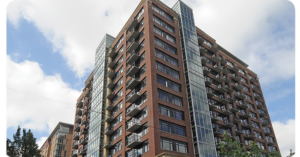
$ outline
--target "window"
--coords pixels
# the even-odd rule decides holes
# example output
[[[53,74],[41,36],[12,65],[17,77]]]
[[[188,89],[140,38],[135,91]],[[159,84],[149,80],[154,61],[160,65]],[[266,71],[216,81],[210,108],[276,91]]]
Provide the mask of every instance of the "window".
[[[156,69],[158,69],[158,70],[171,76],[178,79],[180,78],[179,76],[179,72],[163,64],[159,62],[156,62]]]
[[[112,147],[110,150],[110,152],[112,155],[116,153],[122,149],[122,140],[120,141],[113,146]]]
[[[114,104],[123,94],[123,88],[121,88],[111,100],[111,103]]]
[[[116,125],[122,121],[122,113],[120,114],[115,118],[114,119],[111,123],[111,127],[115,127]]]
[[[254,113],[250,111],[249,110],[249,114],[252,118],[257,119],[257,117],[256,113]]]
[[[156,37],[154,39],[155,44],[163,48],[172,53],[177,55],[177,49],[172,46],[161,40]]]
[[[159,98],[172,103],[176,105],[180,106],[184,105],[182,103],[182,98],[179,97],[172,94],[159,89],[158,90],[158,98]]]
[[[123,51],[123,46],[124,48],[123,44],[122,46],[118,51],[116,55],[112,58],[112,61],[115,61]]]
[[[118,77],[119,76],[123,73],[123,65],[116,73],[114,77],[112,79],[113,83]]]
[[[272,146],[268,146],[270,152],[278,151],[276,149],[276,147]]]
[[[138,20],[142,15],[144,12],[144,8],[142,8],[139,12],[135,18],[136,19]]]
[[[157,82],[162,85],[166,87],[170,88],[178,92],[181,92],[181,85],[175,82],[165,78],[159,75],[157,75]]]
[[[248,87],[242,84],[243,90],[244,90],[248,92],[250,91]]]
[[[141,155],[149,151],[149,147],[148,140],[144,142],[140,145],[136,147],[134,148],[136,149],[132,149],[126,152],[127,157],[138,157],[143,156]]]
[[[241,81],[245,83],[247,83],[246,79],[242,77],[241,76]]]
[[[243,71],[241,68],[238,68],[238,70],[241,74],[245,75],[244,69]]]
[[[122,102],[124,101],[120,101],[112,110],[112,115],[113,115],[119,111],[122,107]]]
[[[250,109],[255,110],[254,105],[249,103],[247,103],[247,105]]]
[[[245,93],[244,94],[246,98],[247,99],[251,101],[252,101],[252,97],[249,95]]]
[[[231,66],[229,67],[234,67],[234,64],[231,62],[227,60],[227,65]]]
[[[186,143],[177,141],[164,138],[161,138],[161,149],[166,150],[174,151],[182,153],[188,153],[187,149],[187,145]]]
[[[176,41],[174,37],[167,33],[155,26],[154,27],[154,32],[166,39],[171,42],[175,44],[176,44]]]
[[[254,132],[255,136],[260,139],[262,139],[262,133],[255,131]]]
[[[157,49],[155,49],[155,53],[157,57],[162,59],[173,65],[178,67],[179,65],[178,64],[178,60],[172,57]]]
[[[114,47],[116,49],[117,49],[119,45],[120,45],[123,40],[124,35],[122,35],[122,36],[118,41]]]
[[[260,142],[257,141],[257,144],[259,148],[264,150],[265,148],[264,143]]]
[[[116,63],[113,69],[116,70],[117,69],[120,64],[121,66],[121,64],[123,61],[123,56],[120,57],[120,58]]]
[[[255,128],[260,129],[259,124],[259,123],[252,121],[251,122],[252,124]]]
[[[153,10],[161,15],[170,21],[173,22],[173,17],[158,7],[156,5],[152,4],[152,8]]]
[[[160,25],[161,26],[165,28],[169,31],[173,33],[175,32],[174,27],[171,26],[159,18],[154,15],[153,16],[153,21]]]
[[[123,77],[121,77],[115,84],[113,88],[111,90],[112,92],[116,92],[114,91],[118,89],[118,86],[119,88],[121,84],[122,86],[123,81]]]
[[[118,138],[118,137],[122,135],[122,126],[120,127],[111,134],[110,137],[111,142]]]

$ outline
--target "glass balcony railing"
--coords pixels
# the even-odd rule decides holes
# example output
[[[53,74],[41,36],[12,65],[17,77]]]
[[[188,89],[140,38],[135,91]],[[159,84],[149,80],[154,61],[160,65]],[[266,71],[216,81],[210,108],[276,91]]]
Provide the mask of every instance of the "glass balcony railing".
[[[132,104],[131,106],[126,109],[126,116],[133,117],[134,116],[141,111],[140,105]]]
[[[126,96],[126,102],[133,103],[141,96],[140,91],[139,91],[135,89],[133,90],[127,95]]]
[[[126,143],[126,147],[129,148],[134,148],[138,145],[141,144],[141,136],[140,136],[137,134],[133,133],[131,136],[127,137]]]

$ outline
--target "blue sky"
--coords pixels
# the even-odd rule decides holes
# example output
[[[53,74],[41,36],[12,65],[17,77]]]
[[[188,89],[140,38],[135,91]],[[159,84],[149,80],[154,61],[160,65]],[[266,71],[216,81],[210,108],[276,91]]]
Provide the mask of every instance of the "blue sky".
[[[94,52],[98,44],[106,32],[115,37],[140,0],[130,0],[132,5],[118,1],[118,6],[115,0],[110,1],[88,2],[57,1],[45,0],[42,4],[37,0],[17,0],[9,4],[7,10],[7,68],[8,72],[7,93],[7,110],[8,116],[7,137],[11,138],[17,125],[31,129],[41,144],[59,121],[73,123],[75,108],[74,106],[86,79],[92,70],[94,61]],[[223,47],[247,63],[250,69],[257,73],[260,79],[263,92],[276,134],[282,152],[287,153],[288,149],[294,147],[294,132],[288,137],[277,136],[285,131],[283,127],[294,127],[295,109],[295,40],[295,10],[290,2],[279,0],[267,0],[263,2],[257,0],[238,2],[232,0],[224,1],[219,0],[214,2],[206,0],[197,2],[185,0],[185,2],[193,8],[197,26],[210,35]],[[163,0],[169,7],[174,5],[176,0]],[[30,106],[34,111],[26,109],[19,104]],[[14,109],[26,111],[15,112]],[[50,106],[51,110],[44,110]],[[67,8],[72,2],[72,7]],[[68,109],[67,113],[62,111]],[[240,15],[235,14],[239,11]],[[238,8],[232,6],[241,6]]]

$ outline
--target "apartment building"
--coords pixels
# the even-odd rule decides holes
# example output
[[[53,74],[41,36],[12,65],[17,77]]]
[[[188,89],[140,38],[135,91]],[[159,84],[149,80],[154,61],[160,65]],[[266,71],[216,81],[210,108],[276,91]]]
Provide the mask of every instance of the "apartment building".
[[[254,141],[263,149],[265,154],[275,150],[279,151],[278,145],[264,99],[257,74],[248,69],[248,65],[222,47],[211,37],[196,26],[192,9],[180,0],[171,8],[158,0],[141,0],[131,16],[119,33],[115,38],[107,34],[102,40],[96,50],[94,71],[90,76],[82,94],[78,100],[76,111],[74,134],[79,133],[79,138],[73,138],[73,144],[72,157],[135,157],[139,156],[152,157],[218,157],[217,148],[226,131],[248,149],[250,143]],[[77,111],[86,109],[91,118],[83,121],[84,115],[80,111],[77,115]],[[81,129],[87,129],[87,134],[81,135]],[[80,139],[87,140],[80,146]],[[88,90],[88,96],[84,96]],[[85,101],[87,106],[83,107]]]
[[[48,138],[44,143],[41,148],[41,153],[42,157],[69,157],[71,154],[71,150],[73,131],[73,126],[74,125],[61,122],[59,122]]]
[[[92,98],[93,82],[94,72],[92,72],[85,82],[85,86],[83,89],[81,94],[77,100],[76,107],[74,123],[74,127],[72,139],[72,149],[71,156],[78,156],[82,157],[86,155],[87,153],[89,130],[90,119],[91,113],[91,102]]]

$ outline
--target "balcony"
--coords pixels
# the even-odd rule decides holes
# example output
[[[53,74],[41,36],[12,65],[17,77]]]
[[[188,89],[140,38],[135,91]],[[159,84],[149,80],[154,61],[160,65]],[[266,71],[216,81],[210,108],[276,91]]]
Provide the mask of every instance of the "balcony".
[[[231,67],[231,70],[235,72],[239,72],[237,71],[239,70],[237,66],[235,66],[235,65]]]
[[[256,101],[257,108],[261,109],[265,107],[264,106],[262,102],[258,101]]]
[[[126,109],[126,116],[133,117],[134,116],[141,111],[141,109],[139,105],[133,104],[131,106]]]
[[[213,70],[219,73],[223,70],[216,64],[213,66]]]
[[[76,106],[77,108],[81,108],[83,104],[83,102],[81,101],[79,102],[77,102]]]
[[[222,114],[227,115],[227,116],[232,114],[232,112],[230,110],[223,106],[222,109]]]
[[[126,75],[131,77],[136,74],[139,70],[139,67],[135,66],[135,64],[132,64],[130,68],[126,71]]]
[[[241,123],[241,120],[239,118],[235,117],[233,117],[233,122],[236,124]]]
[[[140,136],[136,134],[131,134],[133,135],[129,135],[131,136],[127,138],[126,143],[126,147],[129,148],[134,148],[143,142],[141,142],[141,137]]]
[[[253,133],[249,133],[248,135],[247,133],[247,138],[249,139],[253,139],[252,140],[256,138],[255,134]]]
[[[84,94],[85,96],[86,98],[90,92],[88,91],[90,90],[86,90]]]
[[[115,59],[109,58],[108,63],[108,67],[113,68],[116,64]]]
[[[237,74],[232,74],[234,80],[239,81],[241,80],[241,77]]]
[[[203,71],[204,75],[208,75],[210,73],[211,69],[206,66],[203,66]]]
[[[198,36],[198,44],[201,45],[204,41],[204,39],[203,38]]]
[[[272,140],[274,139],[268,139],[267,137],[267,143],[269,146],[273,146],[276,145],[274,141]]]
[[[242,99],[246,98],[244,94],[245,93],[243,93],[239,91],[237,92],[235,93],[237,93],[237,97],[241,99]]]
[[[225,58],[221,56],[219,56],[219,59],[221,63],[225,65],[227,62]]]
[[[261,119],[262,126],[266,126],[269,125],[269,121],[265,119]]]
[[[131,55],[127,58],[127,61],[126,59],[127,64],[131,65],[132,64],[140,57],[138,52],[133,51],[129,54]]]
[[[81,148],[79,151],[79,155],[83,155],[81,156],[86,155],[86,151],[85,151]]]
[[[259,114],[262,118],[263,117],[267,116],[267,114],[265,110],[258,109]]]
[[[107,84],[107,88],[108,88],[112,89],[115,85],[115,83],[110,79],[108,79]]]
[[[246,118],[252,117],[249,115],[251,114],[249,114],[246,112],[241,112],[241,116],[245,117]]]
[[[140,126],[141,128],[141,124],[140,120],[138,120],[134,118],[132,118],[127,124],[127,130],[125,131],[133,132],[139,128]]]
[[[106,98],[111,100],[112,98],[116,95],[115,92],[108,91]]]
[[[74,128],[75,129],[73,130],[78,132],[80,130],[81,124],[77,124]]]
[[[76,149],[72,151],[71,156],[72,157],[77,157],[78,153],[78,150]]]
[[[232,105],[233,104],[229,104],[230,111],[236,113],[234,112],[238,112],[238,111],[237,107]]]
[[[82,109],[77,109],[76,114],[76,115],[80,115],[78,116],[82,115]]]
[[[113,121],[113,119],[114,119],[112,115],[108,114],[107,114],[105,118],[105,122],[111,123],[109,122]]]
[[[217,86],[218,90],[220,93],[224,93],[228,91],[223,87],[222,86],[221,84]]]
[[[89,101],[88,100],[87,98],[84,102],[84,106],[87,106]]]
[[[84,128],[82,128],[80,132],[82,133],[80,134],[84,134],[84,135],[88,133],[88,129]]]
[[[131,42],[128,48],[127,47],[127,52],[131,52],[137,49],[139,45],[138,43],[133,40],[132,42],[131,40]]]
[[[90,117],[90,113],[88,113],[87,116],[88,120]]]
[[[79,144],[78,140],[76,141],[72,144],[72,149],[77,149],[78,148],[78,144]]]
[[[84,120],[83,118],[81,123],[84,124],[88,123],[88,122],[85,117]]]
[[[83,115],[87,115],[88,114],[88,110],[86,109],[84,110],[83,111]]]
[[[109,102],[107,102],[106,105],[106,110],[110,111],[115,107]]]
[[[82,116],[77,116],[75,120],[75,123],[81,123],[81,120]]]
[[[213,79],[209,77],[205,76],[204,77],[205,81],[205,85],[208,86],[212,84]]]
[[[235,133],[238,135],[241,135],[245,133],[240,129],[235,129]]]
[[[212,110],[218,108],[218,106],[212,103],[208,103],[209,105],[209,109]]]
[[[254,98],[257,99],[261,99],[262,98],[261,95],[255,92],[252,94],[254,94]]]
[[[84,139],[86,138],[81,138],[80,141],[80,145],[84,145],[88,142]]]
[[[235,100],[233,96],[231,96],[228,92],[227,96],[227,100],[232,103],[236,101]]]
[[[266,136],[268,136],[272,134],[271,130],[267,129],[263,128],[265,129],[263,129]]]
[[[226,104],[230,102],[226,99],[225,98],[223,94],[218,96],[220,102],[226,105]]]
[[[116,52],[115,48],[110,47],[112,48],[109,49],[109,53],[108,56],[112,58],[115,56]]]
[[[237,101],[237,102],[241,108],[245,108],[244,109],[248,108],[248,106],[245,102],[244,104],[244,101],[240,100],[241,101]]]
[[[84,151],[87,151],[88,145],[85,145],[83,148]]]
[[[213,122],[222,121],[222,118],[216,115],[212,114],[210,114],[211,119]]]
[[[226,83],[230,83],[231,82],[231,78],[226,75],[223,75],[223,78]]]
[[[231,120],[225,120],[224,123],[226,127],[230,127],[230,128],[234,126],[233,121]]]
[[[135,30],[135,28],[132,29],[132,30],[128,32],[127,37],[127,41],[131,41],[136,38],[139,34],[139,32]]]
[[[247,124],[249,123],[245,124],[244,122],[246,128],[249,128],[250,129],[254,127],[252,124]]]
[[[219,136],[223,134],[221,131],[222,130],[218,127],[214,127],[216,128],[213,128],[214,135],[215,135]]]
[[[232,92],[234,91],[231,86],[230,86],[227,84],[225,84],[225,88],[228,92],[227,95]]]
[[[250,75],[248,75],[250,81],[253,83],[257,82],[257,79],[253,77]]]
[[[134,89],[135,90],[133,90],[127,95],[126,96],[126,102],[133,103],[141,96],[140,92]]]
[[[79,132],[75,133],[73,136],[73,140],[78,140],[79,138]]]
[[[140,79],[135,78],[135,76],[133,76],[126,84],[126,88],[131,90],[135,88],[140,82]]]
[[[113,146],[111,141],[107,140],[106,141],[104,144],[104,148],[108,148],[107,149],[112,147]]]
[[[206,53],[207,53],[207,49],[206,49],[202,47],[200,47],[200,54],[203,55]]]
[[[220,76],[218,73],[216,76],[215,74],[216,80],[217,81],[221,83],[225,81],[225,79],[221,77]]]
[[[110,135],[114,132],[112,127],[108,126],[110,127],[106,127],[105,131],[105,135]]]
[[[253,84],[251,84],[252,90],[256,92],[259,91],[259,87]]]
[[[218,56],[216,56],[215,54],[211,56],[211,58],[214,62],[218,63],[220,61]]]
[[[114,70],[110,69],[108,72],[107,76],[110,78],[113,78],[115,74],[116,74]]]
[[[215,97],[214,90],[210,88],[206,88],[207,96],[209,98],[213,97],[214,95]]]
[[[241,83],[235,82],[237,83],[233,83],[235,84],[235,88],[239,90],[242,90],[243,89],[243,85],[242,87]]]
[[[201,56],[201,62],[202,64],[206,64],[210,61],[209,60],[207,57],[203,56]]]
[[[133,19],[129,24],[127,27],[127,31],[131,30],[137,26],[138,24],[138,20],[137,19]]]
[[[217,53],[218,49],[214,46],[213,45],[210,49],[210,51],[214,52],[212,53]]]

